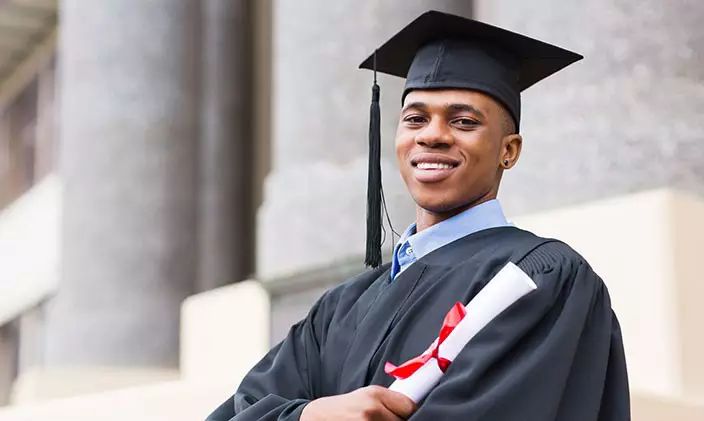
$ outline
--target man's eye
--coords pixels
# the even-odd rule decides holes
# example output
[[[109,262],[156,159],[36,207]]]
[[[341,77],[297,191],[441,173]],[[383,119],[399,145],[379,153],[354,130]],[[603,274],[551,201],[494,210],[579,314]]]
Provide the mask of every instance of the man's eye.
[[[456,119],[453,123],[458,126],[460,127],[467,128],[471,128],[476,126],[480,124],[476,121],[468,118],[461,118],[460,119]]]
[[[409,116],[405,118],[404,117],[404,122],[410,123],[413,124],[421,124],[425,122],[425,118],[424,117],[416,116]]]

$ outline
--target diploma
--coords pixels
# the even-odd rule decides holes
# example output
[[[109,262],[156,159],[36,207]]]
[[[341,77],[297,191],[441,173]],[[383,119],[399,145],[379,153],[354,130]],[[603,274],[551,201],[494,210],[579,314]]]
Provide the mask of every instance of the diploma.
[[[402,393],[417,403],[423,400],[427,395],[439,382],[445,370],[474,336],[496,317],[519,299],[537,288],[532,279],[513,263],[509,261],[463,309],[460,303],[448,313],[440,335],[424,354],[398,367],[388,364],[387,373],[394,375],[394,370],[407,373],[397,376],[396,380],[389,389]]]

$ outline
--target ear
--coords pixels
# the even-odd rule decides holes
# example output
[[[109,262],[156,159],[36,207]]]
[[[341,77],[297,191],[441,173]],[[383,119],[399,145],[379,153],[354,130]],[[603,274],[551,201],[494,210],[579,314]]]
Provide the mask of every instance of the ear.
[[[518,134],[513,134],[503,137],[501,144],[500,159],[499,166],[504,169],[510,169],[516,164],[520,156],[522,148],[522,136]]]

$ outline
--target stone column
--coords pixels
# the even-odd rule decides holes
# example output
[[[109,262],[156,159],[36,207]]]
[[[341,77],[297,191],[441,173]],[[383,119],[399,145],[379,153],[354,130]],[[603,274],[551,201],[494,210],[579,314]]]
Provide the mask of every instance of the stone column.
[[[273,5],[273,59],[271,169],[265,184],[264,201],[258,213],[257,252],[257,276],[266,282],[273,295],[273,340],[279,339],[288,327],[305,313],[323,289],[363,270],[365,240],[368,130],[372,80],[372,72],[357,69],[358,65],[376,48],[421,13],[434,7],[465,16],[471,15],[471,2],[464,0],[437,2],[423,0],[401,1],[312,1],[274,0]],[[415,208],[398,173],[395,157],[394,144],[403,80],[398,78],[380,76],[382,123],[382,165],[385,195],[395,228],[400,233],[415,217]],[[389,234],[383,250],[389,254],[393,245]]]
[[[37,183],[44,177],[55,169],[56,130],[57,126],[55,123],[56,115],[56,83],[55,60],[53,60],[38,74],[37,87],[37,103],[36,136],[34,151],[34,179]]]
[[[250,66],[250,51],[251,37],[249,1],[241,0],[204,0],[203,4],[202,77],[202,113],[200,155],[199,261],[198,290],[203,291],[245,279],[253,271],[254,240],[251,174],[253,170],[252,112]]]
[[[477,14],[480,19],[572,49],[585,55],[586,59],[528,90],[523,95],[522,133],[524,137],[524,153],[517,167],[507,174],[500,197],[511,214],[523,213],[663,186],[672,186],[700,195],[704,194],[704,146],[702,142],[704,102],[704,25],[704,9],[695,1],[579,1],[543,0],[528,1],[478,1]]]
[[[262,278],[281,277],[318,267],[333,266],[345,261],[363,262],[365,239],[368,130],[369,109],[373,76],[369,71],[358,70],[358,64],[377,47],[414,18],[430,8],[439,8],[461,15],[471,14],[471,2],[464,0],[437,2],[424,0],[402,1],[305,1],[279,0],[273,2],[273,77],[272,154],[271,171],[266,181],[264,202],[260,209],[258,222],[257,273]],[[402,231],[416,214],[399,175],[395,161],[394,140],[403,83],[401,79],[381,76],[383,158],[382,165],[386,199],[397,231]],[[388,253],[392,246],[389,238],[384,248]]]
[[[199,3],[188,0],[110,0],[95,2],[68,0],[60,2],[59,80],[60,88],[60,173],[64,186],[60,290],[47,306],[43,370],[54,374],[55,389],[46,395],[76,393],[174,376],[178,361],[180,302],[193,291],[197,256],[196,213],[197,147],[199,107]]]

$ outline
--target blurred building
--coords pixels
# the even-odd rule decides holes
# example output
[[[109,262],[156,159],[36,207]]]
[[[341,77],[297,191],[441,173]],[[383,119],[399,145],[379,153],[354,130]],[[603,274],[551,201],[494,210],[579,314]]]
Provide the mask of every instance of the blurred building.
[[[698,251],[704,232],[704,33],[704,5],[691,1],[446,0],[330,1],[256,0],[0,0],[0,404],[22,404],[0,412],[0,419],[85,418],[108,406],[114,419],[189,419],[228,397],[247,368],[301,316],[325,289],[363,270],[368,106],[372,76],[356,66],[375,46],[423,11],[433,8],[478,18],[582,52],[587,59],[525,92],[522,129],[526,148],[517,169],[507,175],[500,197],[509,215],[522,227],[564,239],[584,254],[606,281],[623,326],[634,396],[634,420],[704,420],[704,339],[698,326],[704,315]],[[383,167],[386,197],[397,232],[414,219],[414,208],[396,171],[393,143],[402,81],[382,76]]]

